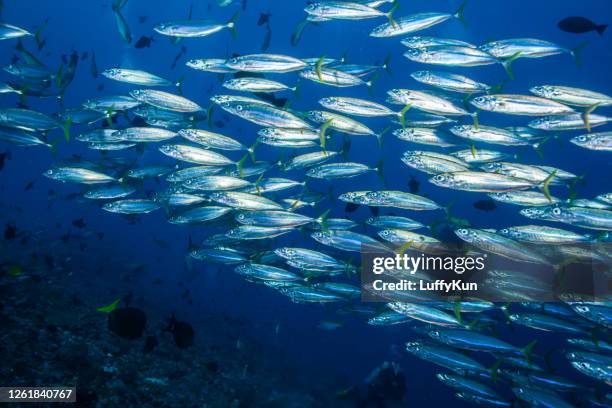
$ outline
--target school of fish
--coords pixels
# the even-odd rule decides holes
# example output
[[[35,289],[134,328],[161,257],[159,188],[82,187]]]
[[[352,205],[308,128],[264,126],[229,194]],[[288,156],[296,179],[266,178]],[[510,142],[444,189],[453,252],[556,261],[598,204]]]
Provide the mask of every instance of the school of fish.
[[[291,41],[297,44],[309,24],[349,24],[355,20],[372,20],[375,26],[362,35],[377,38],[395,37],[414,68],[381,98],[361,99],[335,95],[335,88],[370,87],[390,62],[357,64],[340,57],[305,56],[262,53],[229,56],[203,55],[184,64],[210,82],[220,79],[227,92],[197,101],[182,96],[183,81],[169,80],[142,69],[107,67],[99,75],[132,86],[126,94],[97,96],[52,115],[25,108],[0,108],[0,141],[24,147],[42,146],[60,152],[64,137],[89,149],[91,158],[60,159],[42,175],[56,181],[83,186],[83,197],[110,213],[143,219],[150,212],[165,212],[170,224],[222,228],[188,253],[195,260],[226,265],[250,282],[264,285],[297,303],[334,303],[338,312],[358,314],[375,326],[407,324],[414,332],[404,351],[441,368],[436,378],[467,403],[485,407],[514,407],[516,402],[532,407],[612,406],[612,306],[609,292],[598,297],[564,296],[555,303],[537,302],[541,288],[520,266],[529,263],[555,268],[570,263],[599,261],[609,268],[612,254],[605,244],[612,229],[612,191],[593,197],[577,197],[573,188],[583,177],[547,164],[518,162],[520,149],[537,149],[557,135],[597,156],[612,152],[612,132],[605,129],[612,118],[604,113],[612,104],[612,96],[563,84],[540,84],[517,94],[504,93],[502,86],[484,83],[469,75],[469,67],[498,64],[506,81],[514,80],[513,63],[551,57],[563,64],[578,58],[584,44],[572,49],[542,39],[517,37],[473,45],[460,39],[423,36],[419,32],[436,25],[463,21],[466,2],[454,10],[403,15],[399,2],[386,0],[310,1]],[[468,250],[502,257],[516,261],[516,269],[487,271],[490,287],[515,301],[502,304],[475,298],[440,298],[423,294],[390,299],[383,309],[360,303],[359,264],[354,257],[366,245],[389,253],[397,246],[434,254],[444,248],[444,239],[418,217],[418,211],[436,211]],[[0,40],[18,41],[18,60],[3,68],[13,78],[0,86],[0,93],[15,93],[24,98],[62,97],[75,74],[77,62],[69,58],[56,73],[24,47],[37,34],[7,23],[0,23]],[[334,181],[383,171],[385,164],[401,172],[423,172],[433,188],[448,189],[448,202],[439,203],[398,186],[372,190],[334,191]],[[456,190],[486,196],[525,217],[525,223],[500,229],[476,228],[469,221],[452,217],[447,206]],[[536,341],[517,345],[497,337],[494,328],[509,323],[530,329],[536,339],[539,332],[554,332],[566,340],[562,355],[575,370],[575,378],[554,374]],[[176,42],[233,32],[240,26],[239,12],[223,23],[192,19],[164,21],[150,27],[152,32]],[[403,140],[410,149],[369,164],[350,160],[350,143],[361,137],[374,138],[380,147],[389,136]],[[329,92],[318,104],[299,111],[264,96],[280,93],[297,98],[302,81],[314,81]],[[226,134],[213,126],[213,116],[220,111],[260,127],[256,135]],[[328,209],[334,203],[372,208],[370,219],[332,218]],[[120,12],[128,0],[114,0],[112,8],[121,38],[132,41],[128,23]],[[481,112],[522,117],[524,127],[498,127],[492,119],[482,120]],[[160,161],[145,166],[121,155],[145,151],[156,152]],[[276,237],[307,234],[302,246],[284,246]],[[277,154],[277,160],[257,161],[257,153],[264,145]],[[421,270],[413,275],[395,271],[403,279],[436,280]],[[158,191],[147,197],[142,184],[151,179],[159,180]],[[375,117],[388,119],[387,129],[372,129],[367,120]],[[308,187],[318,180],[328,180],[330,192],[318,192]],[[553,196],[551,188],[567,192],[567,198]],[[380,208],[393,209],[393,214],[379,215]]]

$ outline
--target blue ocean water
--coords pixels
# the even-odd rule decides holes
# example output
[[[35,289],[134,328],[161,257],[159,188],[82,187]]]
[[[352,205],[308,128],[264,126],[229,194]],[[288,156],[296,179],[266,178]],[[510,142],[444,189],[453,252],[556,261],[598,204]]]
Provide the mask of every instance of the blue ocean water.
[[[300,384],[326,382],[329,393],[363,381],[382,361],[397,361],[405,372],[408,392],[407,406],[465,406],[434,377],[440,369],[406,354],[402,345],[416,336],[407,325],[377,327],[366,325],[366,317],[337,314],[334,307],[293,303],[265,286],[250,284],[232,272],[233,267],[186,260],[190,240],[198,244],[213,232],[223,231],[202,226],[187,227],[168,224],[163,210],[141,216],[136,223],[105,211],[85,200],[65,197],[82,189],[45,178],[41,174],[56,162],[76,155],[93,161],[102,156],[73,140],[59,142],[54,152],[44,148],[22,148],[4,144],[0,150],[12,152],[0,176],[2,203],[20,212],[4,209],[1,221],[14,223],[20,230],[41,230],[50,235],[79,230],[70,226],[73,220],[83,218],[89,230],[105,234],[91,259],[109,258],[114,270],[103,270],[84,261],[82,269],[70,271],[82,287],[81,295],[99,306],[131,292],[159,314],[174,314],[193,325],[199,338],[216,329],[202,320],[203,311],[221,313],[248,321],[248,331],[228,340],[232,342],[244,335],[270,347],[267,359],[292,366]],[[366,87],[332,88],[302,80],[300,95],[278,94],[291,100],[291,109],[302,111],[319,108],[317,101],[324,96],[349,96],[385,103],[386,90],[396,87],[425,89],[408,75],[424,67],[401,56],[405,50],[397,38],[371,38],[368,31],[385,20],[331,21],[307,26],[297,47],[290,44],[290,36],[304,17],[305,1],[245,1],[221,7],[214,1],[130,0],[121,11],[131,30],[132,44],[125,43],[119,35],[109,1],[24,1],[5,1],[1,20],[32,30],[49,19],[42,33],[47,45],[35,54],[50,67],[59,67],[62,55],[89,53],[87,59],[79,61],[76,75],[63,98],[63,107],[78,107],[84,100],[103,95],[127,94],[134,86],[90,75],[93,53],[99,70],[115,67],[142,69],[172,80],[182,79],[184,96],[207,107],[210,96],[228,93],[217,74],[191,70],[184,65],[191,58],[217,58],[261,52],[267,28],[256,25],[260,14],[270,12],[271,41],[267,52],[303,58],[344,57],[353,64],[380,64],[390,54],[390,73],[380,71],[371,94]],[[564,0],[504,1],[469,0],[465,13],[465,25],[454,19],[417,34],[461,39],[476,44],[497,39],[528,37],[543,39],[572,48],[587,40],[579,65],[567,54],[538,59],[520,59],[513,64],[515,80],[509,81],[501,65],[451,69],[491,85],[505,82],[504,93],[526,93],[530,87],[542,84],[560,84],[611,94],[612,45],[609,33],[576,35],[558,30],[557,21],[576,14],[604,24],[612,14],[609,0],[568,1]],[[350,160],[374,166],[383,159],[386,186],[407,192],[411,175],[420,182],[420,193],[443,205],[453,203],[452,215],[470,220],[474,228],[497,228],[525,223],[517,207],[501,204],[494,211],[482,212],[472,204],[486,195],[437,188],[427,181],[428,176],[406,167],[400,160],[401,152],[415,147],[388,134],[380,148],[373,137],[351,137]],[[581,132],[567,132],[543,145],[541,158],[530,146],[512,149],[521,163],[535,163],[558,167],[584,177],[584,182],[576,184],[579,198],[591,198],[610,191],[611,162],[608,153],[579,148],[567,141]],[[236,39],[226,30],[205,38],[185,39],[177,45],[152,30],[161,21],[186,18],[192,5],[194,18],[225,22],[239,9]],[[309,189],[327,194],[331,186],[334,197],[348,191],[383,188],[379,177],[373,172],[356,178],[336,181],[308,180]],[[212,120],[222,124],[215,130],[251,146],[260,127],[216,109]],[[549,348],[562,347],[564,337],[557,334],[537,332],[518,327],[502,327],[500,337],[521,346],[537,337]],[[396,16],[426,11],[455,11],[461,2],[444,0],[403,0]],[[359,222],[371,215],[366,207],[345,215],[345,203],[327,199],[315,208],[303,212],[316,217],[330,208],[332,217],[348,216]],[[482,113],[479,121],[501,127],[525,125],[527,118]],[[55,99],[26,98],[27,107],[53,115],[62,109]],[[306,233],[295,232],[276,240],[272,247],[290,244],[318,248]],[[149,147],[137,157],[140,164],[174,163]],[[279,160],[280,150],[261,145],[257,149],[257,160]],[[14,52],[15,40],[1,41],[2,64],[8,65]],[[144,264],[147,272],[125,279],[121,266]],[[434,222],[441,214],[405,212],[426,224]],[[379,133],[390,123],[387,117],[364,121]],[[330,332],[317,327],[322,320],[342,321],[342,327]],[[1,107],[14,107],[20,99],[16,95],[0,95]],[[151,47],[136,49],[133,44],[143,36],[153,36]],[[270,76],[289,84],[296,84],[298,73]],[[553,194],[566,195],[568,190],[551,186]],[[186,50],[172,69],[173,61],[183,46]],[[26,37],[24,45],[34,51],[34,41]],[[338,146],[343,138],[336,133],[331,144]],[[50,137],[62,139],[61,130],[54,130]],[[34,180],[34,188],[24,192],[24,186]],[[180,296],[188,289],[190,303]],[[572,371],[570,377],[589,383]],[[147,190],[160,189],[153,180]],[[300,178],[304,175],[296,172],[288,178]],[[155,239],[169,244],[161,247]]]

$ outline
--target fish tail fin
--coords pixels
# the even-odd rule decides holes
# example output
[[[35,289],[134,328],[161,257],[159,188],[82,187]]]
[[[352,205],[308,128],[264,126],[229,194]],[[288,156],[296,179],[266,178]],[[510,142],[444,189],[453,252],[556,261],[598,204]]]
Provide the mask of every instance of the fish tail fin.
[[[473,94],[472,93],[468,93],[467,95],[466,93],[462,100],[463,105],[466,110],[469,109],[469,101]]]
[[[303,31],[309,22],[306,18],[305,20],[304,20],[297,25],[295,31],[292,33],[291,38],[291,45],[293,46],[297,46],[301,38]]]
[[[584,49],[588,44],[587,40],[586,42],[582,42],[575,47],[570,50],[570,53],[574,59],[577,66],[581,66],[582,61],[581,59],[582,53]]]
[[[461,308],[461,299],[457,299],[454,304],[453,307],[453,311],[456,318],[458,322],[462,323]]]
[[[552,196],[549,189],[549,186],[554,178],[557,172],[555,168],[543,182],[542,185],[542,191],[551,204],[553,202]]]
[[[64,134],[64,135],[66,142],[69,142],[70,140],[70,125],[71,127],[73,121],[72,117],[68,117],[64,123],[63,122],[62,127]]]
[[[445,212],[447,220],[451,218],[452,209],[456,202],[456,199],[454,199],[445,206],[443,208]]]
[[[315,66],[315,72],[319,80],[322,81],[322,74],[321,69],[323,65],[325,60],[325,56],[323,54],[318,60]]]
[[[254,184],[254,186],[258,194],[261,193],[260,184],[264,177],[264,176],[263,172],[257,179]]]
[[[392,75],[392,71],[390,67],[390,63],[392,54],[390,53],[388,53],[383,62],[381,66],[391,77]]]
[[[212,117],[214,106],[214,104],[212,103],[208,106],[206,117],[207,115],[207,124],[209,129],[212,129],[212,125],[213,125],[212,121]]]
[[[391,129],[391,125],[388,125],[383,131],[376,135],[378,146],[381,147],[383,146],[383,138],[386,133]]]
[[[474,128],[477,129],[479,128],[479,112],[477,111],[471,114],[471,115],[473,119]]]
[[[467,5],[467,0],[464,0],[459,7],[453,15],[456,18],[464,25],[467,25],[464,15],[464,12]]]
[[[522,53],[523,52],[519,51],[501,62],[510,80],[514,80],[514,73],[512,67],[512,63],[516,60],[521,57]]]
[[[243,170],[244,164],[246,160],[250,155],[251,154],[247,153],[236,163],[237,170],[239,171],[239,176],[242,177],[243,175]]]
[[[409,111],[412,106],[411,104],[408,104],[398,112],[398,116],[403,130],[404,129],[406,128],[406,123],[405,114]]]
[[[523,348],[520,350],[527,359],[530,363],[532,358],[532,353],[534,348],[538,342],[538,338],[529,343]]]
[[[581,114],[587,132],[591,132],[590,118],[590,114],[596,109],[598,108],[600,104],[596,103],[586,108],[582,115]]]
[[[385,14],[390,23],[394,28],[398,27],[397,22],[394,20],[393,15],[397,10],[400,6],[399,0],[395,0],[390,10]]]
[[[236,11],[232,17],[230,18],[226,24],[227,27],[230,28],[232,35],[233,38],[236,38],[237,36],[236,22],[238,18],[240,15],[240,11]]]
[[[323,123],[320,129],[319,130],[320,144],[321,148],[325,151],[326,145],[326,131],[331,125],[334,119],[330,119]]]
[[[330,212],[331,212],[331,208],[322,213],[316,220],[316,222],[320,224],[322,228],[322,229],[326,230],[327,228],[327,222],[326,222]]]
[[[255,155],[255,149],[260,142],[258,141],[260,140],[256,140],[247,150],[247,151],[250,156],[252,162],[255,163],[256,160]]]
[[[603,35],[608,26],[608,24],[601,24],[603,25],[598,25],[596,26],[596,30],[599,35]]]
[[[179,94],[182,95],[183,93],[183,87],[184,75],[183,75],[179,77],[176,82],[175,85],[177,88]]]

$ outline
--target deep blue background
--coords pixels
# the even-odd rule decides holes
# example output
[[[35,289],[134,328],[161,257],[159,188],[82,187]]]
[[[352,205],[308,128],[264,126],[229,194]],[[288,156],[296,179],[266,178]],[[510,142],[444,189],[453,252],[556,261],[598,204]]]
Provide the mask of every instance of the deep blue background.
[[[134,262],[147,262],[149,270],[137,279],[138,293],[156,304],[160,311],[174,312],[198,326],[198,310],[217,310],[244,317],[253,322],[257,332],[245,334],[276,345],[287,354],[311,381],[337,377],[359,382],[383,359],[399,360],[407,373],[411,401],[416,407],[427,402],[436,405],[451,402],[458,407],[459,401],[433,377],[437,368],[392,350],[413,336],[408,326],[377,328],[366,325],[363,318],[345,318],[333,314],[324,307],[294,304],[267,288],[244,283],[229,269],[194,262],[195,273],[184,268],[188,235],[201,240],[210,232],[202,227],[183,228],[166,223],[163,211],[143,216],[141,224],[129,225],[123,218],[103,211],[90,203],[60,200],[48,207],[48,189],[54,189],[62,194],[79,191],[78,187],[57,183],[40,176],[54,161],[78,152],[94,160],[97,156],[74,141],[60,144],[55,158],[44,148],[29,149],[6,147],[14,153],[1,174],[3,200],[23,207],[23,217],[15,220],[19,226],[37,225],[53,227],[58,220],[64,223],[83,216],[91,228],[105,233],[107,256],[133,257]],[[303,1],[250,1],[237,22],[238,38],[232,39],[228,29],[207,38],[183,40],[188,51],[173,71],[169,66],[180,48],[153,32],[152,26],[160,21],[185,18],[192,1],[130,0],[123,11],[135,41],[143,35],[155,37],[151,48],[138,49],[121,41],[108,1],[6,1],[3,20],[30,29],[50,17],[44,36],[48,39],[40,58],[51,67],[58,67],[61,55],[74,51],[95,53],[99,70],[116,66],[144,69],[173,80],[185,74],[184,95],[206,107],[211,93],[226,93],[216,74],[195,71],[183,66],[188,58],[222,58],[233,53],[245,54],[259,52],[266,30],[256,25],[260,12],[271,11],[272,42],[268,51],[300,57],[339,57],[346,53],[349,63],[370,64],[381,61],[391,52],[393,76],[383,73],[376,84],[374,100],[384,103],[386,90],[392,87],[422,89],[408,74],[425,67],[404,59],[400,38],[378,39],[367,37],[370,30],[385,19],[352,22],[334,21],[306,28],[298,48],[291,47],[289,39],[295,27],[305,16]],[[585,40],[589,41],[579,68],[568,54],[537,60],[520,60],[514,64],[516,80],[507,84],[506,92],[527,93],[528,87],[546,83],[576,86],[611,94],[612,32],[601,37],[594,33],[578,36],[558,31],[557,21],[571,15],[584,15],[599,23],[608,23],[611,7],[609,0],[570,0],[506,1],[470,0],[466,10],[467,27],[453,20],[418,34],[458,38],[473,43],[515,37],[533,37],[553,41],[571,48]],[[470,219],[475,226],[494,228],[524,222],[516,207],[504,206],[488,214],[474,209],[471,204],[485,195],[452,192],[428,185],[425,177],[405,167],[399,159],[402,151],[422,148],[387,137],[382,151],[373,138],[353,137],[350,159],[373,165],[383,157],[389,187],[406,190],[409,174],[421,180],[421,192],[444,205],[457,198],[454,215]],[[562,143],[546,143],[542,160],[528,147],[515,150],[521,162],[553,165],[586,177],[586,186],[580,186],[580,197],[589,198],[610,190],[611,163],[607,153],[588,151],[566,142],[575,132],[561,135]],[[90,76],[90,59],[79,64],[76,79],[66,92],[65,107],[75,107],[88,98],[99,95],[126,94],[131,86]],[[301,96],[291,107],[299,110],[318,109],[317,100],[323,96],[342,95],[369,98],[366,88],[337,89],[303,82]],[[102,276],[90,275],[87,294],[103,303],[121,294],[125,285],[111,271]],[[459,1],[413,0],[403,2],[396,16],[425,11],[454,11]],[[194,1],[193,17],[224,22],[240,4],[221,9],[213,2]],[[220,132],[252,145],[257,127],[233,117]],[[506,77],[502,67],[496,66],[455,70],[486,83],[497,84]],[[357,189],[380,188],[380,180],[373,174],[334,184],[334,194]],[[511,118],[483,113],[481,123],[499,126],[526,123],[527,118]],[[345,327],[332,333],[315,328],[321,318],[346,319]],[[31,108],[52,114],[60,109],[56,101],[27,100]],[[191,308],[180,300],[179,280],[190,289],[196,302]],[[9,63],[15,41],[0,42],[3,65]],[[166,161],[153,147],[143,154],[142,164]],[[283,241],[315,247],[309,237],[296,233]],[[508,332],[516,344],[526,344],[534,333]],[[427,223],[441,214],[405,213]],[[363,120],[378,132],[386,127],[386,120]],[[273,159],[278,154],[268,147],[261,147],[258,157]],[[296,82],[297,73],[273,76],[288,84]],[[152,242],[153,236],[171,243],[171,249],[161,249]],[[2,106],[13,106],[17,100],[13,96],[1,95]],[[311,189],[326,192],[329,186],[324,182],[311,182]],[[343,216],[344,205],[336,204],[331,216]],[[23,185],[36,179],[35,189],[23,193]],[[357,221],[370,215],[365,209],[353,214]],[[162,277],[167,285],[151,285],[154,277]],[[333,204],[326,202],[313,212],[319,214]],[[33,40],[25,39],[25,45],[34,48]],[[106,84],[101,94],[96,89],[100,83]],[[147,16],[146,23],[138,23],[139,16]],[[290,179],[303,176],[299,173],[290,173]]]

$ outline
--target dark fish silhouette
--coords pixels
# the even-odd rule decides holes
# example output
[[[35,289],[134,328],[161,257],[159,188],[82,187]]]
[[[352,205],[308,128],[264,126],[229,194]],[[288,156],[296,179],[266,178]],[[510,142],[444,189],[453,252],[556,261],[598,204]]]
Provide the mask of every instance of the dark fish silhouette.
[[[11,154],[10,151],[5,152],[1,153],[0,154],[0,169],[1,171],[4,167],[5,163],[6,160],[11,158]]]
[[[179,348],[187,348],[191,346],[194,342],[195,332],[193,328],[189,323],[177,320],[173,315],[170,319],[168,326],[163,330],[172,333],[175,343]]]
[[[137,48],[146,48],[150,47],[152,42],[153,42],[153,37],[142,36],[135,44],[134,47]]]
[[[84,228],[86,225],[86,224],[83,218],[80,218],[73,221],[72,220],[72,225],[80,229]]]
[[[32,181],[30,182],[24,187],[24,191],[28,191],[32,189],[35,183],[35,181]]]
[[[138,23],[142,23],[141,24],[146,22],[147,20],[147,16],[140,16],[138,21],[140,22]]]
[[[269,19],[272,14],[269,12],[267,13],[261,13],[257,23],[258,26],[261,26],[265,24],[269,24]]]
[[[419,192],[420,182],[416,180],[417,179],[413,176],[410,176],[410,179],[408,183],[409,188],[411,193],[415,194]]]
[[[108,320],[108,328],[114,333],[123,338],[131,340],[141,338],[146,326],[146,315],[142,310],[132,307],[126,307],[124,308],[118,308],[109,313]]]
[[[566,32],[580,34],[595,31],[602,36],[608,26],[607,24],[603,24],[599,25],[588,19],[584,17],[572,16],[573,17],[568,17],[562,20],[558,23],[558,26],[561,30]]]
[[[271,36],[272,32],[269,23],[268,23],[266,27],[266,32],[263,43],[262,44],[261,50],[264,51],[265,51],[269,48],[271,40]]]
[[[490,199],[486,199],[484,200],[480,200],[473,203],[473,207],[474,207],[479,210],[484,211],[491,211],[496,210],[497,206],[494,200]]]

